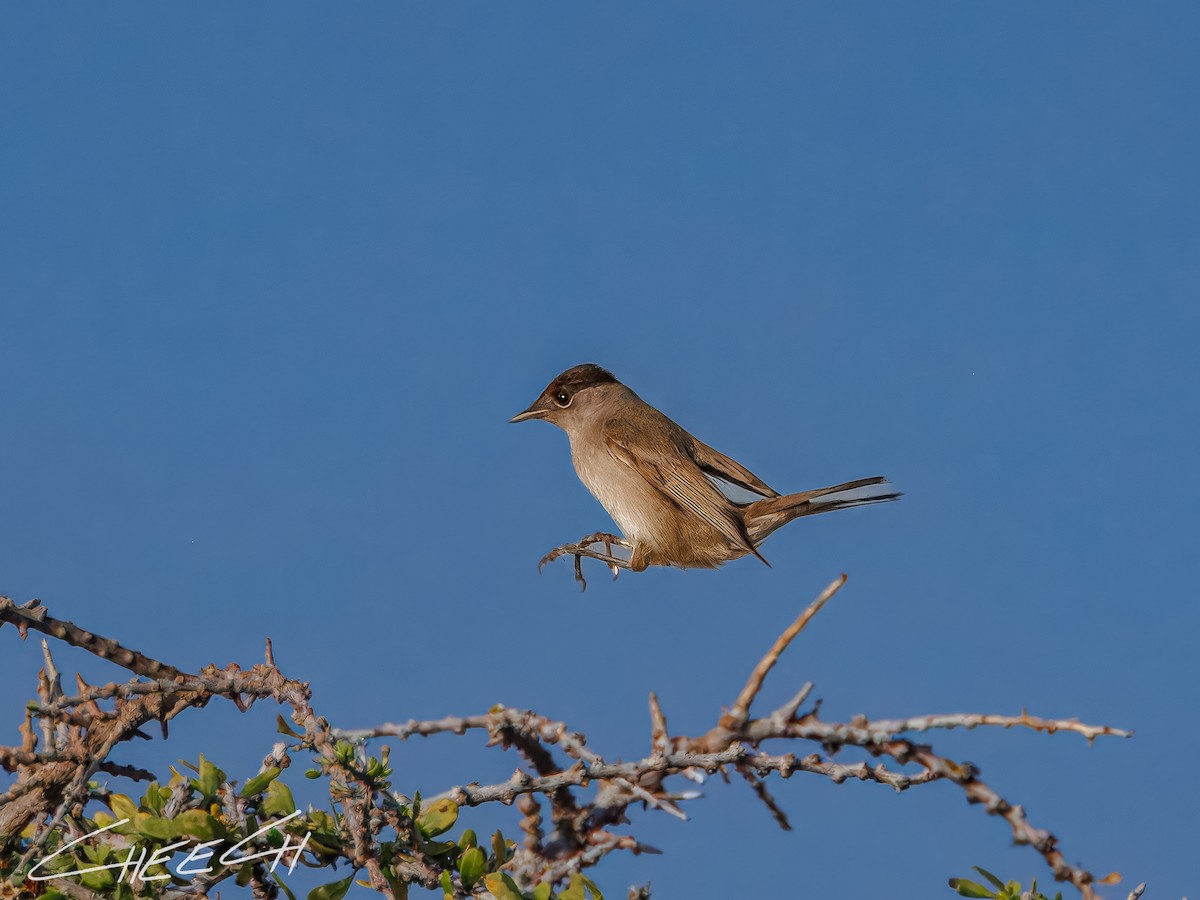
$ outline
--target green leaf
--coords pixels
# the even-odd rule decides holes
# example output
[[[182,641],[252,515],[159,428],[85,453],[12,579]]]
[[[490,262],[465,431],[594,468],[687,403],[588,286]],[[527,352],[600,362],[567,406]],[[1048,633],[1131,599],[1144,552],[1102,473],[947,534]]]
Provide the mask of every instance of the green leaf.
[[[84,858],[97,865],[105,865],[115,860],[116,853],[114,848],[108,845],[88,846],[84,845],[78,849],[82,852]]]
[[[285,784],[279,781],[271,781],[267,787],[266,795],[259,807],[260,813],[264,816],[274,816],[285,817],[296,811],[296,806],[290,790]]]
[[[127,795],[114,793],[109,796],[107,802],[118,820],[126,818],[132,819],[138,814],[138,808]]]
[[[473,829],[466,829],[462,834],[458,842],[458,846],[464,850],[478,845],[478,841],[476,833]]]
[[[334,836],[313,831],[309,833],[309,847],[318,852],[328,856],[339,856],[342,852],[342,846],[340,841]]]
[[[948,885],[962,896],[972,898],[993,898],[997,895],[977,883],[965,879],[951,878]]]
[[[464,889],[469,891],[485,873],[487,864],[486,857],[482,850],[477,847],[472,847],[463,853],[459,865],[460,874]]]
[[[1002,890],[1005,888],[1005,884],[996,876],[979,866],[973,866],[972,868],[986,879],[992,886],[998,890]]]
[[[169,796],[169,792],[164,792],[160,787],[158,781],[153,781],[147,788],[142,798],[141,805],[150,812],[156,815],[161,815],[165,804],[166,796]]]
[[[383,867],[383,873],[396,900],[408,900],[408,892],[409,884],[396,876],[394,869],[390,866]]]
[[[525,900],[516,884],[508,874],[500,872],[486,875],[484,881],[488,890],[496,900]]]
[[[205,797],[213,797],[219,788],[226,780],[226,774],[200,754],[197,779],[192,779],[191,784]]]
[[[173,829],[176,835],[190,835],[204,841],[219,838],[225,835],[224,826],[205,811],[198,809],[190,809],[179,814],[172,822]]]
[[[423,811],[417,821],[418,826],[426,837],[433,837],[441,834],[452,828],[458,818],[458,805],[448,797],[435,802]]]
[[[115,879],[111,870],[101,870],[97,871],[86,872],[78,876],[83,885],[94,890],[102,891],[115,885]]]
[[[493,834],[491,843],[493,855],[495,860],[495,868],[501,866],[507,859],[507,843],[501,831],[498,830]]]
[[[134,816],[132,824],[135,830],[143,836],[164,841],[168,841],[177,834],[176,825],[171,821],[148,813],[140,812]]]
[[[441,875],[440,879],[440,883],[443,890],[445,900],[454,900],[455,891],[450,872],[448,870],[444,870]]]
[[[543,881],[536,886],[533,892],[533,896],[534,900],[549,900],[552,896],[552,889],[549,881]]]
[[[281,772],[280,768],[272,766],[246,782],[239,793],[239,798],[246,798],[258,794],[268,786]]]
[[[586,876],[580,874],[579,876],[588,890],[593,900],[604,900],[603,895],[597,886]]]
[[[574,873],[569,880],[568,885],[559,895],[560,900],[585,900],[585,886],[578,873]]]
[[[278,873],[272,872],[271,874],[280,887],[288,898],[288,900],[296,900],[295,894],[293,892],[282,879]]]
[[[341,900],[348,891],[353,881],[354,876],[351,875],[346,878],[335,882],[318,887],[309,892],[307,896],[307,900]]]
[[[303,736],[292,729],[282,715],[280,713],[277,717],[277,732],[283,734],[296,738],[302,738]]]

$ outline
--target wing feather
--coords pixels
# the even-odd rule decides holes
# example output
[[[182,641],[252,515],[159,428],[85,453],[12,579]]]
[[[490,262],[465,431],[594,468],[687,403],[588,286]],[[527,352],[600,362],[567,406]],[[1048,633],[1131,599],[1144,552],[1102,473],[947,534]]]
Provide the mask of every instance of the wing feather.
[[[717,487],[710,482],[683,443],[666,429],[637,429],[621,419],[611,419],[604,424],[603,440],[614,457],[634,469],[642,479],[680,509],[694,515],[717,530],[733,545],[749,552],[754,552],[743,522],[730,508],[730,503]]]
[[[704,471],[762,497],[771,498],[781,495],[747,469],[735,461],[693,437],[692,457]]]

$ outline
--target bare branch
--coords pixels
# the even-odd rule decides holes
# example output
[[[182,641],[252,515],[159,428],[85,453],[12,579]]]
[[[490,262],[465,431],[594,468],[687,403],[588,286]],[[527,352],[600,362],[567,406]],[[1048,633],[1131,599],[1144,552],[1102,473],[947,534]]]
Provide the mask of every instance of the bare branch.
[[[747,720],[750,707],[761,688],[766,676],[792,641],[846,582],[847,577],[844,573],[828,585],[825,589],[780,636],[752,672],[749,679],[734,704],[726,715],[722,717],[720,724],[722,728],[734,733],[739,732]]]
[[[935,729],[972,728],[980,726],[996,726],[1006,728],[1023,727],[1051,734],[1061,731],[1080,733],[1092,744],[1097,736],[1131,737],[1134,732],[1107,726],[1087,725],[1074,718],[1068,719],[1047,719],[1031,716],[1024,709],[1019,716],[1008,716],[988,714],[958,714],[930,715],[897,720],[877,720],[870,723],[871,729],[881,734],[895,735],[907,732],[921,732]]]
[[[0,834],[12,836],[36,822],[33,838],[23,842],[23,859],[28,865],[55,830],[71,831],[92,796],[87,781],[99,772],[148,781],[154,774],[109,758],[120,743],[139,736],[150,721],[165,725],[175,716],[220,696],[244,710],[260,699],[284,705],[298,731],[267,755],[263,768],[287,768],[290,750],[313,752],[339,816],[337,847],[322,851],[346,862],[378,892],[392,897],[394,883],[415,883],[431,889],[455,866],[452,858],[420,837],[405,798],[392,792],[362,745],[373,739],[484,732],[490,745],[516,750],[524,762],[506,782],[455,786],[425,802],[449,799],[459,806],[517,803],[524,840],[504,866],[521,884],[558,883],[616,851],[647,853],[655,850],[621,831],[637,804],[686,819],[681,805],[701,795],[670,788],[670,779],[680,775],[702,783],[706,775],[740,773],[784,829],[788,817],[767,788],[766,778],[804,772],[842,783],[850,779],[878,783],[898,791],[944,779],[959,786],[967,800],[1006,820],[1015,842],[1032,845],[1059,879],[1073,883],[1085,899],[1095,897],[1094,885],[1114,883],[1067,862],[1053,833],[1032,826],[1022,809],[982,782],[973,766],[948,759],[905,735],[955,728],[1022,727],[1049,734],[1070,730],[1090,741],[1101,736],[1128,737],[1132,732],[1065,719],[968,713],[871,720],[859,715],[847,722],[822,722],[819,701],[806,713],[799,712],[814,687],[808,682],[785,704],[757,719],[749,711],[781,654],[845,582],[844,575],[832,582],[777,639],[755,667],[733,705],[709,731],[696,736],[672,735],[656,694],[650,693],[650,755],[631,761],[613,761],[590,748],[586,737],[563,722],[532,711],[500,706],[479,715],[389,723],[366,729],[336,729],[313,709],[308,684],[283,676],[268,638],[264,663],[247,668],[209,666],[193,675],[49,616],[36,601],[19,607],[0,597],[0,624],[12,621],[23,635],[30,628],[120,664],[138,676],[129,682],[90,686],[79,679],[77,695],[66,696],[48,644],[44,644],[45,669],[39,674],[38,701],[27,709],[20,747],[0,747],[0,765],[18,778],[0,798]],[[203,896],[232,872],[223,868],[163,894],[166,900]],[[239,827],[251,820],[242,797],[225,789],[220,806],[222,818]],[[805,754],[764,752],[766,741],[810,742],[823,752]],[[179,815],[193,802],[185,784],[172,793],[163,814]],[[269,898],[276,890],[262,867],[248,875],[253,894]],[[99,896],[65,881],[61,889],[80,900]],[[852,751],[886,761],[837,761],[835,755]],[[543,803],[549,803],[548,828],[543,821]]]
[[[70,622],[49,617],[37,599],[21,606],[16,605],[7,597],[0,596],[0,626],[7,621],[13,623],[24,638],[27,629],[32,629],[92,653],[148,678],[173,677],[181,674],[179,670],[161,663],[142,654],[124,647],[116,641],[82,630]]]

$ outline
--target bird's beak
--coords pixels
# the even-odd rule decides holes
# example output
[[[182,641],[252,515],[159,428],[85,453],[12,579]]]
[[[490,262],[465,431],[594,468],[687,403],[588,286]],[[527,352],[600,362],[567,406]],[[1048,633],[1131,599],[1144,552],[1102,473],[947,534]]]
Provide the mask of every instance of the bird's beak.
[[[547,411],[538,407],[536,404],[512,417],[509,421],[511,423],[517,423],[528,420],[535,419],[542,419],[546,417]]]

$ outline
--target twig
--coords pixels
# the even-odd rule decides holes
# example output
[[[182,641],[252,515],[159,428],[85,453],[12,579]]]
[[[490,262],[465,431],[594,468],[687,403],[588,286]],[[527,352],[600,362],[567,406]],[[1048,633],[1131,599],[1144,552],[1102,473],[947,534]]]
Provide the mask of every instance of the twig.
[[[0,625],[6,622],[12,622],[24,636],[26,629],[32,629],[90,652],[145,677],[152,678],[183,676],[179,670],[123,646],[116,641],[86,631],[67,621],[55,619],[47,615],[45,609],[35,600],[21,606],[16,606],[9,597],[0,596]]]
[[[1098,726],[1081,723],[1078,719],[1047,719],[1031,716],[1024,709],[1019,716],[1008,716],[988,714],[956,714],[930,715],[897,720],[876,720],[870,723],[872,729],[882,733],[894,734],[942,729],[964,728],[971,729],[980,726],[996,726],[1006,728],[1023,727],[1051,734],[1061,731],[1080,733],[1092,744],[1097,736],[1131,737],[1135,732],[1107,726]]]
[[[587,738],[562,722],[528,710],[497,706],[485,714],[384,724],[370,729],[338,730],[313,710],[308,684],[284,677],[267,640],[266,663],[243,670],[233,665],[189,674],[49,616],[35,601],[20,607],[0,599],[0,623],[13,622],[23,634],[31,628],[125,666],[141,679],[92,687],[80,680],[77,696],[63,696],[57,669],[45,646],[46,667],[39,679],[39,702],[27,709],[20,747],[0,747],[0,766],[18,772],[18,780],[0,798],[0,830],[13,835],[36,816],[40,825],[23,854],[28,861],[63,819],[88,801],[87,779],[99,770],[129,778],[152,778],[154,774],[109,760],[114,748],[152,721],[166,722],[183,711],[223,696],[242,710],[268,697],[288,708],[300,732],[299,747],[316,753],[339,812],[340,858],[365,875],[374,889],[390,898],[393,887],[382,867],[389,864],[396,878],[430,888],[437,886],[447,861],[424,852],[404,800],[367,776],[365,750],[345,746],[375,738],[487,731],[490,743],[516,749],[527,762],[504,783],[461,785],[430,799],[450,798],[460,806],[517,802],[525,840],[505,868],[523,883],[559,882],[614,852],[656,852],[632,836],[612,830],[628,822],[629,807],[639,803],[686,819],[678,804],[699,794],[669,791],[666,780],[679,774],[703,781],[698,773],[739,772],[785,829],[788,819],[765,785],[767,776],[809,772],[839,783],[852,779],[878,783],[899,791],[942,779],[958,784],[968,800],[1007,820],[1015,841],[1032,845],[1060,879],[1073,883],[1086,898],[1094,897],[1094,884],[1112,883],[1066,862],[1052,833],[1033,827],[1020,806],[1009,802],[980,780],[973,766],[956,762],[902,736],[908,733],[983,726],[1028,728],[1046,733],[1073,731],[1092,741],[1099,736],[1130,736],[1122,729],[1084,724],[1075,720],[970,713],[873,720],[861,716],[844,723],[820,721],[819,702],[801,716],[800,709],[813,690],[808,682],[788,701],[762,718],[751,718],[750,709],[781,654],[846,580],[844,575],[830,584],[775,642],[753,670],[732,707],[711,730],[696,737],[671,735],[657,695],[650,693],[650,755],[636,761],[612,762],[587,746]],[[232,873],[224,868],[164,894],[164,900],[199,898]],[[765,753],[760,746],[768,740],[809,741],[826,749],[824,754]],[[239,828],[248,822],[247,807],[227,786],[221,802],[221,817]],[[832,759],[843,748],[854,748],[916,771]],[[176,816],[192,801],[184,784],[167,800],[163,815]],[[278,743],[263,765],[287,766],[290,742]],[[251,876],[252,890],[265,897],[274,887],[260,871]],[[82,900],[95,900],[94,894],[65,881],[63,891]],[[551,830],[544,830],[539,793],[550,803]],[[387,863],[379,858],[384,840],[396,848]],[[38,751],[37,726],[41,726],[45,746]],[[1140,898],[1142,886],[1128,896]]]
[[[825,588],[822,592],[780,636],[756,666],[734,704],[720,722],[721,727],[733,733],[739,732],[747,720],[750,708],[766,677],[791,642],[846,582],[847,576],[842,574]]]

